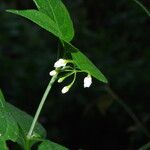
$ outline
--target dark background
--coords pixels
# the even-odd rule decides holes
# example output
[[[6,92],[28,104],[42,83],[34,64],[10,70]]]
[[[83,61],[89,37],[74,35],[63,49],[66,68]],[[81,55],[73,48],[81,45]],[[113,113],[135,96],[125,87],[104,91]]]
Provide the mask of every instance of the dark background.
[[[81,149],[88,150],[135,150],[145,144],[149,141],[148,132],[144,133],[138,125],[133,120],[134,115],[126,111],[122,105],[125,105],[126,109],[131,109],[149,131],[150,129],[150,80],[149,73],[150,65],[149,61],[150,55],[150,42],[149,38],[150,32],[150,19],[144,11],[135,3],[131,0],[66,0],[64,1],[70,13],[74,23],[75,32],[75,37],[72,43],[82,50],[82,52],[87,55],[106,76],[108,78],[110,87],[116,94],[108,92],[108,87],[101,83],[93,79],[93,85],[88,89],[83,88],[83,77],[79,77],[74,86],[67,94],[63,95],[60,92],[64,84],[55,84],[47,100],[40,117],[40,121],[47,130],[49,139],[64,145],[73,150]],[[35,7],[32,0],[27,0],[23,1],[17,0],[0,0],[0,87],[8,101],[32,115],[34,114],[39,103],[42,95],[50,79],[49,71],[53,69],[53,63],[56,62],[58,42],[55,37],[50,34],[36,25],[25,19],[5,12],[5,9],[26,9]],[[146,0],[141,2],[148,8],[150,8],[150,2]],[[114,99],[118,95],[121,100],[121,106],[119,101]]]

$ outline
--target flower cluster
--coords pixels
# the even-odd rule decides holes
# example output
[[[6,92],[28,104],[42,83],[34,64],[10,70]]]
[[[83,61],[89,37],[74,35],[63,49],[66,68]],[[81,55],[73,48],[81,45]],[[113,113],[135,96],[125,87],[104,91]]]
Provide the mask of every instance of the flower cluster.
[[[50,76],[53,76],[58,75],[58,72],[69,72],[58,79],[58,83],[59,83],[63,82],[66,78],[72,75],[74,75],[73,81],[68,85],[64,87],[63,88],[61,91],[63,94],[67,93],[74,83],[76,79],[76,74],[79,72],[85,72],[87,73],[86,71],[81,71],[78,69],[74,68],[70,66],[67,66],[68,63],[72,63],[74,66],[74,62],[71,60],[69,60],[63,59],[62,58],[60,59],[54,63],[54,68],[56,69],[49,72]],[[92,82],[92,78],[90,74],[88,73],[88,74],[84,79],[84,88],[89,88],[91,86]]]

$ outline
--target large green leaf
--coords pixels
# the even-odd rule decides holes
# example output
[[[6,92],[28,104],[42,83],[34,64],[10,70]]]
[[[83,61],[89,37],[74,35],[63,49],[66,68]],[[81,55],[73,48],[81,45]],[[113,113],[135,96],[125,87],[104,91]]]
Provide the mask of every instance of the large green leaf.
[[[79,69],[84,70],[88,72],[94,77],[100,81],[105,82],[103,83],[107,83],[108,82],[106,78],[102,73],[89,59],[78,49],[69,43],[65,43],[66,49],[69,53],[71,53],[73,60],[79,68]]]
[[[68,12],[66,8],[63,3],[59,0],[36,0],[33,2],[35,2],[39,10],[6,10],[9,12],[19,15],[28,19],[39,25],[41,27],[52,33],[56,36],[63,40],[68,42],[71,41],[74,35],[74,31],[72,22]]]
[[[0,140],[0,150],[8,150],[8,148],[5,141]]]
[[[33,120],[33,118],[25,112],[21,110],[9,103],[7,103],[7,106],[9,110],[13,116],[20,127],[23,131],[26,136],[28,132],[30,127]],[[38,123],[37,123],[34,130],[34,133],[40,136],[40,137],[44,137],[46,136],[46,132],[44,128]]]
[[[43,142],[39,145],[38,150],[68,150],[70,149],[66,148],[65,147],[53,142],[52,142],[48,140],[47,140]]]
[[[18,124],[20,128],[20,138],[18,138],[17,143],[21,145],[23,148],[25,145],[26,136],[30,128],[33,118],[25,112],[12,105],[9,103],[8,103],[6,104],[8,109],[15,119]],[[33,141],[30,142],[31,145],[35,143],[36,141],[36,137],[37,139],[41,138],[45,138],[46,136],[46,132],[44,128],[38,123],[36,125],[33,133],[34,135]]]
[[[55,22],[45,14],[42,12],[35,10],[7,10],[7,12],[9,12],[19,15],[28,19],[39,25],[41,27],[52,33],[57,36],[59,36],[59,33],[56,26]]]
[[[3,95],[1,91],[0,92],[0,140],[4,142],[5,141],[10,140],[15,142],[18,138],[19,134],[19,131],[17,123],[12,115],[7,108],[5,100]]]
[[[40,11],[46,14],[55,22],[56,26],[57,29],[59,33],[59,37],[63,37],[62,39],[66,38],[66,41],[71,41],[74,36],[74,32],[73,25],[72,21],[66,7],[65,6],[62,2],[61,0],[32,0],[34,1],[36,5],[39,10]]]
[[[4,97],[1,91],[0,92],[0,143],[1,145],[0,150],[2,149],[7,150],[6,141],[9,140],[16,142],[22,146],[23,147],[25,147],[26,141],[26,136],[30,128],[33,118],[29,115],[21,110],[17,108],[11,104],[6,102],[5,101]],[[38,143],[38,140],[46,137],[46,132],[44,128],[38,123],[37,123],[33,132],[34,136],[32,140],[31,142],[30,140],[30,145],[34,144],[37,140]],[[2,146],[3,148],[3,149],[1,148]]]

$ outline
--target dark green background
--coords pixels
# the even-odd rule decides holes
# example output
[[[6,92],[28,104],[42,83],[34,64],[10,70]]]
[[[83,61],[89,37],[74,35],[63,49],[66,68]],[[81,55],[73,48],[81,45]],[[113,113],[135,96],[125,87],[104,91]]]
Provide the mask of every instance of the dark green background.
[[[149,72],[150,66],[150,42],[149,38],[150,34],[150,19],[138,5],[131,0],[66,0],[64,1],[70,13],[74,23],[75,33],[75,37],[72,43],[75,45],[95,63],[98,68],[105,74],[109,81],[110,86],[121,98],[124,103],[128,105],[148,129],[150,129],[150,76]],[[86,150],[136,150],[144,144],[148,142],[149,140],[120,104],[119,105],[105,89],[105,85],[93,79],[93,85],[88,89],[83,89],[83,80],[84,76],[80,76],[71,90],[63,96],[60,91],[64,85],[56,83],[47,100],[40,117],[40,121],[47,130],[49,139],[64,145],[72,150],[76,150],[80,148]],[[41,97],[50,79],[49,71],[53,69],[53,64],[56,60],[57,56],[58,42],[56,38],[44,30],[29,21],[17,16],[5,12],[5,9],[26,9],[35,7],[32,0],[0,0],[0,87],[5,95],[7,101],[17,106],[33,116],[39,103]],[[150,8],[150,2],[147,0],[141,2],[148,8]]]

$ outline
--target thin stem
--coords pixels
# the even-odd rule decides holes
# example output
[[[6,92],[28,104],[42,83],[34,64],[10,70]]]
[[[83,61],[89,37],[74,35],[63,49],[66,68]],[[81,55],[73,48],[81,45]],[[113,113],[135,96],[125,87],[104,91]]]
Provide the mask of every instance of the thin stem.
[[[50,91],[53,84],[56,80],[57,79],[57,75],[56,75],[52,77],[45,91],[40,103],[35,115],[35,116],[32,123],[29,131],[27,135],[27,138],[30,139],[32,135],[34,129],[38,119],[42,109],[46,99]]]
[[[70,72],[72,73],[69,73],[59,79],[63,79],[63,81],[67,78],[73,74],[74,74],[74,72]]]
[[[30,146],[28,138],[26,141],[25,150],[30,150]]]
[[[63,51],[63,56],[61,57],[65,58],[66,56],[65,44],[63,40],[61,39],[60,38],[61,45],[62,43]]]
[[[58,60],[60,56],[60,44],[58,42],[57,52],[57,56],[56,60]]]
[[[106,90],[109,94],[110,95],[111,95],[113,99],[117,101],[125,110],[133,120],[140,128],[147,137],[150,138],[150,133],[149,132],[144,126],[135,114],[128,105],[124,103],[114,91],[113,91],[107,84],[105,88]]]
[[[137,4],[146,12],[149,17],[150,17],[150,12],[142,3],[137,0],[132,0]]]
[[[64,49],[65,46],[64,41],[61,39],[60,40],[61,43]]]
[[[64,70],[64,72],[72,72],[74,70]]]
[[[74,77],[72,83],[71,81],[70,87],[73,85],[76,79],[76,72],[72,72],[74,73]]]
[[[75,72],[78,72],[90,74],[90,72],[86,70],[78,70]]]

